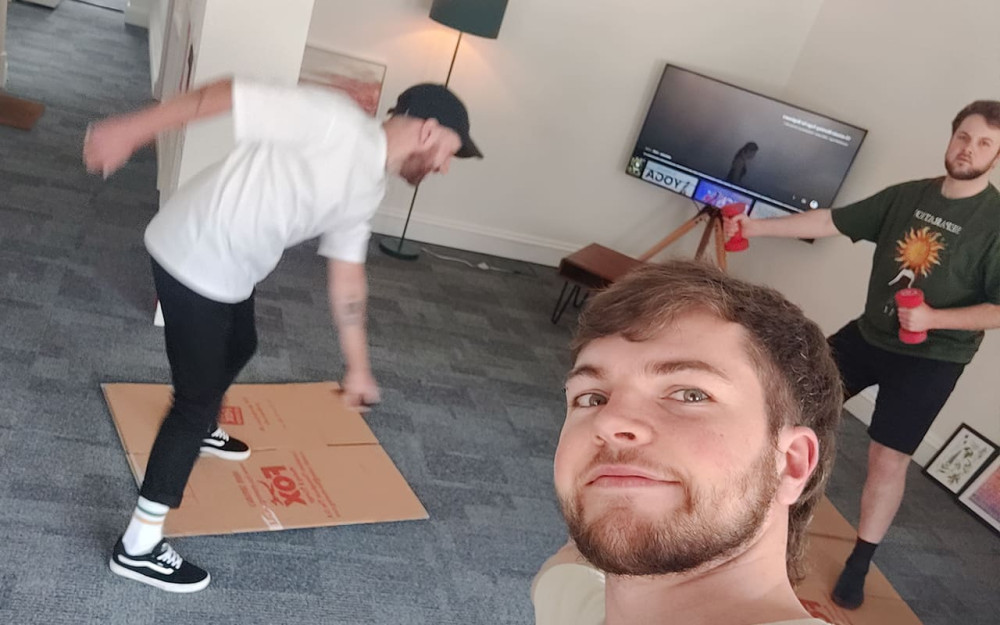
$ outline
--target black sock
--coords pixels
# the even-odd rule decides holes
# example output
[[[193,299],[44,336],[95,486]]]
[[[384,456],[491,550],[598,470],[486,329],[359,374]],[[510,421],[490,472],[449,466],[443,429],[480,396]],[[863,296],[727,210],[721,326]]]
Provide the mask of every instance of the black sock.
[[[879,543],[870,543],[860,538],[857,538],[856,544],[851,554],[847,560],[845,566],[859,572],[867,572],[869,568],[873,555]]]
[[[864,581],[870,565],[872,557],[879,544],[871,543],[858,538],[854,549],[849,557],[832,593],[833,598],[835,603],[848,609],[856,609],[864,602]]]

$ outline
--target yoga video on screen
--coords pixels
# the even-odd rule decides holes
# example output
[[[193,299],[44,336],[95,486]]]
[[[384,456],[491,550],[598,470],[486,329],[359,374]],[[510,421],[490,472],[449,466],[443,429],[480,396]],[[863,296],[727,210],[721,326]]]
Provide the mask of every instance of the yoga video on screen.
[[[628,173],[695,199],[694,190],[710,182],[747,195],[755,203],[760,202],[762,210],[798,211],[831,206],[866,134],[866,130],[673,66],[667,66],[654,97],[628,167]]]

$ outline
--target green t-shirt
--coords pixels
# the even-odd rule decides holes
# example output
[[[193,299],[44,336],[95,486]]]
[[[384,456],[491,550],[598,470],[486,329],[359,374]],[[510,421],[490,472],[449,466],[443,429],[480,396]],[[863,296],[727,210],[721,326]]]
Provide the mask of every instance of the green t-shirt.
[[[959,363],[968,363],[979,348],[984,331],[931,330],[925,343],[906,345],[898,339],[899,326],[894,298],[895,291],[909,287],[923,289],[926,303],[933,308],[959,308],[985,303],[1000,304],[1000,192],[992,185],[973,197],[949,200],[940,194],[943,178],[907,182],[890,187],[871,197],[831,212],[837,230],[856,241],[864,239],[876,243],[865,311],[858,323],[862,335],[868,342],[891,352]]]

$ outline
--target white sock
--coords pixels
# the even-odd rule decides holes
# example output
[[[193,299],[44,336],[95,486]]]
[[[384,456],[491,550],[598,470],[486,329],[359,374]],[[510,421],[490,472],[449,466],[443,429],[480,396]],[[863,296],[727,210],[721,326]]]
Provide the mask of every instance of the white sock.
[[[143,497],[139,497],[134,513],[122,539],[125,551],[131,555],[140,555],[150,553],[153,548],[163,538],[163,525],[169,506],[149,500]]]

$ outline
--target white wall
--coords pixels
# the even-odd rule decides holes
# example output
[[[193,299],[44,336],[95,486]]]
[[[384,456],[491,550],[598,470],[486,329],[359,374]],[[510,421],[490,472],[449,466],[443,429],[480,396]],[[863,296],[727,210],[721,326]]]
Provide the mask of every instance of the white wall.
[[[301,66],[305,35],[309,27],[313,0],[282,0],[280,4],[271,0],[196,0],[193,4],[202,19],[195,19],[193,41],[198,41],[192,86],[203,85],[220,78],[238,75],[254,79],[287,84],[295,84]],[[191,125],[186,131],[178,178],[178,185],[223,158],[232,148],[234,142],[232,118],[228,115]]]
[[[779,92],[787,82],[822,0],[686,0],[667,3],[635,0],[601,3],[566,0],[511,0],[497,41],[465,36],[450,84],[470,108],[473,135],[487,156],[483,162],[458,162],[448,176],[423,183],[409,231],[413,238],[554,264],[566,253],[593,239],[631,252],[649,246],[691,215],[691,205],[625,175],[624,164],[665,60],[765,89]],[[457,33],[428,19],[429,1],[380,0],[358,3],[317,0],[309,37],[313,42],[385,62],[388,66],[383,111],[403,88],[422,80],[444,81]],[[391,188],[376,224],[376,230],[399,233],[412,192],[400,182]],[[747,29],[750,20],[761,24]]]
[[[839,204],[863,197],[897,181],[943,174],[943,157],[955,113],[972,100],[1000,97],[1000,47],[995,36],[1000,19],[1000,3],[992,0],[955,0],[946,4],[931,0],[898,0],[871,2],[864,0],[829,0],[823,4],[782,97],[806,107],[835,111],[845,119],[871,130],[838,200]],[[755,241],[745,257],[732,261],[734,273],[776,287],[799,304],[830,333],[862,312],[873,245],[840,238],[810,245],[797,241]],[[963,420],[991,439],[1000,443],[1000,392],[995,372],[1000,365],[1000,332],[991,332],[916,456],[917,462],[925,462]],[[860,416],[871,413],[871,401],[861,397],[848,406]]]
[[[131,25],[145,28],[149,26],[151,13],[155,10],[154,5],[159,2],[168,3],[170,0],[128,0],[125,11],[124,18],[125,23]]]
[[[622,171],[664,62],[669,61],[866,127],[871,131],[838,200],[840,205],[902,180],[939,174],[951,119],[961,106],[976,98],[997,97],[1000,50],[994,33],[1000,20],[1000,4],[994,0],[886,0],[880,3],[861,0],[677,0],[669,3],[641,0],[595,3],[572,0],[511,0],[498,40],[464,39],[451,83],[471,111],[473,134],[487,156],[483,162],[458,162],[448,176],[427,181],[421,188],[409,234],[416,239],[555,265],[562,255],[592,241],[637,255],[694,213],[689,201],[628,177]],[[426,18],[430,0],[372,0],[362,3],[316,0],[309,40],[388,64],[382,112],[409,83],[444,79],[456,34]],[[830,332],[862,311],[872,248],[840,239],[807,244],[799,241],[754,241],[749,252],[730,259],[733,273],[778,287]],[[1000,443],[1000,388],[989,373],[1000,366],[1000,332],[989,337],[927,440],[938,445],[963,420]],[[399,182],[392,187],[376,221],[376,230],[398,234],[412,192]],[[692,233],[669,253],[688,256],[698,241]],[[860,413],[871,408],[860,399]]]

